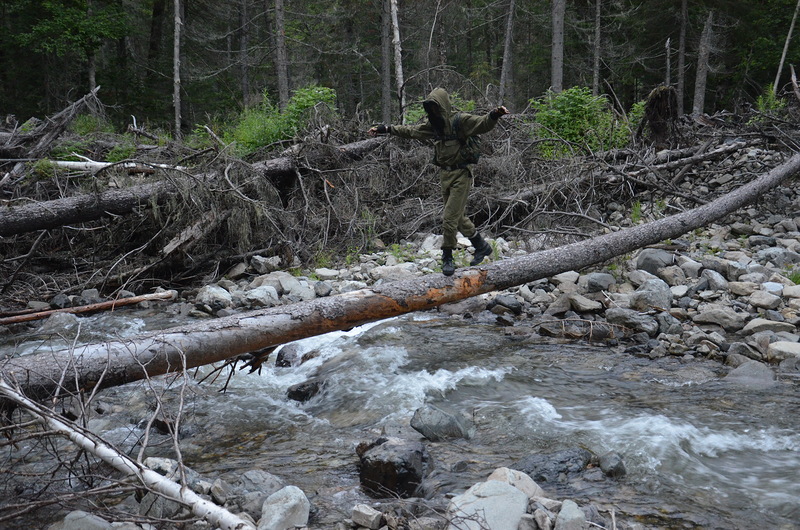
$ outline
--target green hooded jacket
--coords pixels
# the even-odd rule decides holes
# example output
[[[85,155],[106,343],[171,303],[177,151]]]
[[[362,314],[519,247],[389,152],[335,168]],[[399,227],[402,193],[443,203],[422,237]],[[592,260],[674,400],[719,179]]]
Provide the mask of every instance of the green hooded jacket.
[[[417,125],[391,125],[390,134],[406,138],[422,140],[433,140],[435,152],[434,157],[434,164],[443,167],[459,167],[465,163],[461,156],[461,141],[457,139],[446,139],[454,136],[452,122],[456,113],[452,109],[447,91],[442,88],[435,88],[425,100],[424,105],[432,102],[439,107],[444,121],[444,128],[442,137],[437,134],[429,120]],[[461,140],[471,136],[482,134],[491,130],[498,122],[487,114],[482,116],[466,113],[461,113],[458,135]]]

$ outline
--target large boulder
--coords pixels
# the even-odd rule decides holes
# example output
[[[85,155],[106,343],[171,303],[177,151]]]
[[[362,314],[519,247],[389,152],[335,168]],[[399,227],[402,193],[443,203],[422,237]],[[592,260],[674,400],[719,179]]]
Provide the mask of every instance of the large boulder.
[[[474,485],[464,493],[453,498],[448,508],[448,517],[451,521],[447,530],[455,530],[512,529],[516,530],[519,526],[520,522],[528,507],[528,496],[517,488],[507,483],[494,480],[489,480]]]
[[[426,405],[416,410],[411,420],[411,427],[417,431],[430,441],[436,442],[448,439],[462,438],[469,439],[474,435],[475,427],[471,420],[461,415],[456,414],[452,414],[432,405]]]
[[[360,444],[356,451],[360,458],[359,469],[360,481],[363,489],[369,494],[378,497],[384,497],[394,495],[404,498],[415,496],[424,478],[428,474],[430,459],[425,446],[419,442],[410,442],[395,438],[381,438],[370,444]]]

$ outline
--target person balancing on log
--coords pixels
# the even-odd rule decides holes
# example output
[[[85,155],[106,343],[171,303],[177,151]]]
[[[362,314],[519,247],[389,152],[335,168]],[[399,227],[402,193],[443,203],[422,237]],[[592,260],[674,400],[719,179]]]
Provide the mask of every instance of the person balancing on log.
[[[475,136],[490,131],[497,123],[500,117],[508,113],[507,107],[499,106],[484,116],[452,111],[448,92],[442,88],[435,88],[422,104],[427,116],[427,122],[410,126],[380,124],[369,129],[369,135],[388,134],[411,139],[433,140],[435,152],[433,163],[440,167],[440,180],[444,205],[443,220],[442,273],[448,277],[456,272],[452,254],[457,244],[457,231],[469,238],[475,250],[470,266],[478,265],[493,252],[492,247],[481,237],[472,221],[465,216],[465,209],[472,182],[471,164],[477,162],[479,151]]]

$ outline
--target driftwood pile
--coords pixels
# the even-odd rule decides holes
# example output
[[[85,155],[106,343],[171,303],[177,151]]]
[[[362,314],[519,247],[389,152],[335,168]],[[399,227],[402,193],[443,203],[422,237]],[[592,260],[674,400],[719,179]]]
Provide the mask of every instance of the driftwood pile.
[[[252,255],[280,256],[282,268],[341,263],[381,244],[397,243],[419,231],[438,232],[442,206],[429,146],[393,138],[364,139],[367,126],[332,124],[322,133],[311,133],[288,149],[283,145],[259,151],[260,161],[248,161],[232,156],[233,150],[208,129],[208,143],[199,149],[165,140],[133,123],[123,135],[94,135],[77,139],[69,126],[77,115],[103,112],[95,91],[44,122],[19,124],[10,116],[0,128],[0,290],[0,314],[22,309],[29,300],[48,300],[57,294],[95,288],[108,297],[123,289],[142,295],[157,287],[168,289],[219,279],[234,264]],[[538,158],[527,115],[511,115],[486,139],[492,153],[475,166],[475,187],[469,204],[470,214],[490,235],[528,242],[533,250],[579,241],[613,229],[612,214],[638,204],[646,214],[658,204],[664,215],[687,210],[743,183],[737,182],[706,184],[720,176],[720,164],[753,146],[784,151],[796,150],[798,134],[785,120],[761,120],[759,126],[742,127],[749,117],[724,114],[679,122],[680,130],[671,136],[672,149],[657,151],[647,145],[553,161]],[[111,149],[124,141],[136,147],[128,159],[111,164],[103,159]],[[73,144],[83,148],[68,160],[53,157]],[[694,192],[703,185],[710,193]]]

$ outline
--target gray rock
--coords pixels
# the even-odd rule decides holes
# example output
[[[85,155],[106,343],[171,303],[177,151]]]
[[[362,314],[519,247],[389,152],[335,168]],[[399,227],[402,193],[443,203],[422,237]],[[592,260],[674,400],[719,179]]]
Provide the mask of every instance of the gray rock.
[[[506,483],[492,480],[476,484],[464,493],[453,498],[448,508],[448,514],[451,521],[448,530],[483,530],[488,528],[499,530],[507,529],[516,530],[528,506],[528,497],[520,490]]]
[[[503,294],[498,294],[494,299],[494,303],[510,310],[513,314],[517,315],[521,314],[523,309],[522,305],[516,297],[511,295]]]
[[[354,524],[373,530],[377,530],[381,527],[381,523],[384,515],[379,511],[365,504],[358,504],[353,508],[351,518]]]
[[[149,491],[142,499],[140,503],[139,510],[139,515],[147,516],[159,519],[170,519],[179,513],[182,509],[182,505],[175,501],[166,498]]]
[[[660,279],[656,275],[641,269],[636,270],[632,271],[626,276],[633,286],[638,287],[648,280],[655,279]]]
[[[800,262],[800,254],[788,250],[780,247],[772,247],[757,251],[755,258],[762,263],[771,263],[778,268],[782,268]]]
[[[684,285],[686,282],[686,275],[683,269],[676,265],[672,265],[670,266],[659,269],[658,276],[670,286],[673,287],[680,285]]]
[[[622,456],[619,453],[611,451],[599,457],[599,463],[600,467],[604,474],[613,478],[617,478],[625,476],[627,472]]]
[[[653,309],[668,310],[672,304],[672,293],[668,284],[660,279],[652,279],[644,282],[640,286],[630,297],[630,308],[635,310],[646,311]]]
[[[585,285],[586,291],[590,293],[595,292],[600,292],[609,290],[612,286],[616,284],[616,280],[613,275],[606,273],[592,272],[594,273],[589,273],[581,277],[579,281],[579,285]]]
[[[727,290],[729,281],[720,273],[711,269],[707,269],[702,272],[700,278],[708,280],[708,289],[717,291],[722,290]]]
[[[794,332],[796,328],[793,324],[785,322],[781,322],[760,318],[754,318],[747,323],[742,330],[742,334],[752,334],[767,331],[776,332]]]
[[[69,512],[61,524],[60,530],[109,530],[113,528],[112,524],[99,517],[80,510]]]
[[[741,342],[735,342],[730,344],[728,351],[728,357],[735,356],[742,356],[742,357],[758,361],[762,359],[761,353],[753,348],[749,345],[745,343]]]
[[[754,307],[766,309],[776,309],[781,305],[782,301],[781,297],[762,290],[757,290],[752,293],[748,299],[748,302]]]
[[[383,498],[388,494],[404,498],[410,497],[415,495],[422,481],[429,471],[429,456],[427,450],[423,444],[418,442],[410,442],[395,438],[382,438],[371,444],[362,444],[356,449],[360,458],[359,475],[362,487],[368,492]]]
[[[638,312],[632,309],[620,308],[608,308],[605,313],[606,319],[609,323],[622,326],[638,332],[644,332],[653,337],[657,335],[659,327],[658,323],[655,318]]]
[[[492,473],[486,480],[495,480],[509,484],[526,494],[529,499],[537,497],[541,497],[545,495],[544,490],[535,483],[532,478],[523,472],[505,467],[501,467],[492,472]]]
[[[280,299],[276,290],[272,285],[262,285],[246,292],[244,298],[247,304],[253,307],[271,307],[280,303]]]
[[[724,379],[725,383],[730,383],[739,386],[754,390],[759,390],[769,388],[776,385],[776,376],[770,367],[758,361],[750,360],[731,371]]]
[[[303,491],[294,486],[286,486],[268,497],[264,502],[257,530],[288,530],[300,526],[305,526],[308,522],[310,511],[310,503]]]
[[[598,311],[603,310],[603,305],[599,302],[588,298],[578,293],[571,293],[569,296],[570,305],[573,310],[579,313]]]
[[[759,288],[759,284],[754,282],[748,282],[737,281],[733,282],[728,282],[728,290],[733,294],[739,296],[749,296]]]
[[[636,261],[636,268],[645,271],[657,276],[659,268],[660,269],[674,264],[675,258],[674,254],[663,249],[645,248],[639,254]]]
[[[563,502],[555,523],[555,530],[585,530],[587,521],[584,513],[573,500],[566,500]]]
[[[778,341],[770,344],[767,350],[767,360],[771,362],[779,362],[793,358],[800,358],[800,343],[796,342],[782,341]]]
[[[262,257],[264,256],[253,256],[250,262],[250,266],[259,274],[266,274],[280,269],[281,261],[280,256]]]
[[[242,474],[239,480],[240,487],[246,491],[251,492],[261,492],[271,494],[279,490],[285,486],[283,480],[276,476],[260,469],[251,469]]]
[[[217,285],[206,285],[199,290],[195,298],[196,303],[209,306],[212,310],[217,311],[224,308],[232,307],[233,303],[231,293]]]
[[[474,435],[475,427],[472,421],[461,415],[452,414],[432,405],[426,405],[416,410],[411,420],[410,425],[427,439],[436,442],[448,439],[461,438],[469,439]]]
[[[694,315],[692,319],[695,323],[702,324],[715,324],[730,332],[741,330],[744,326],[748,315],[743,313],[739,313],[728,307],[719,305],[709,305]]]
[[[338,270],[334,270],[329,268],[323,268],[318,268],[314,270],[314,273],[320,280],[325,281],[334,280],[338,279],[340,274]]]
[[[325,297],[330,296],[333,290],[332,286],[328,282],[324,281],[319,281],[314,284],[314,293],[316,297]]]

